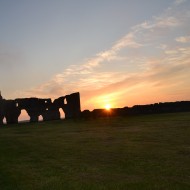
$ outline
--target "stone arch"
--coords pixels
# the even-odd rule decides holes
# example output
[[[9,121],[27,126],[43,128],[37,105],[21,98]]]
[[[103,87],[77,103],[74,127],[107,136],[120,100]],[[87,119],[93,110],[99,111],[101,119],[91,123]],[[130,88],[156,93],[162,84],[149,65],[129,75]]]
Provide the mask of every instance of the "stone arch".
[[[59,108],[60,118],[61,119],[65,119],[65,113],[63,109],[61,108]]]
[[[38,116],[38,121],[40,122],[44,121],[43,116],[41,115]]]
[[[18,118],[18,122],[20,122],[24,121],[29,122],[30,121],[30,117],[25,109],[21,109],[21,112]]]

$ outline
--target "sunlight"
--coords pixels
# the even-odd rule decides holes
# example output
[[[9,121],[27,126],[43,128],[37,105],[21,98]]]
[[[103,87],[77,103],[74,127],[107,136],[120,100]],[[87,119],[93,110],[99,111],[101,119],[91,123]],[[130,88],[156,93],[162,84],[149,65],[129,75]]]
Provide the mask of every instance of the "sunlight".
[[[105,107],[106,110],[109,111],[111,107],[111,105],[110,104],[106,104]]]

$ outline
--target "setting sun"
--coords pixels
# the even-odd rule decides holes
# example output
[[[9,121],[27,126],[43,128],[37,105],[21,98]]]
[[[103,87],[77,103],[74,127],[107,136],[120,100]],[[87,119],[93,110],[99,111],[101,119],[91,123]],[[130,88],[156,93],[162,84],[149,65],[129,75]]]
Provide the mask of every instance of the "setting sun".
[[[110,104],[106,104],[105,107],[106,110],[110,110],[111,107]]]

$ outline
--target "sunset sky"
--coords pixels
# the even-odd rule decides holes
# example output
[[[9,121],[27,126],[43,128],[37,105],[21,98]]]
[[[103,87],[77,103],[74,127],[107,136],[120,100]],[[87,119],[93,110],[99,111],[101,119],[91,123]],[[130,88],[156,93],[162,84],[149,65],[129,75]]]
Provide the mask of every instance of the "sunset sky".
[[[53,99],[68,94],[79,91],[81,96],[81,104],[82,110],[87,109],[101,108],[108,104],[112,107],[117,107],[132,106],[138,104],[146,104],[160,102],[184,100],[190,100],[190,0],[0,0],[0,88],[2,95],[5,99],[12,99],[26,97],[52,98]]]

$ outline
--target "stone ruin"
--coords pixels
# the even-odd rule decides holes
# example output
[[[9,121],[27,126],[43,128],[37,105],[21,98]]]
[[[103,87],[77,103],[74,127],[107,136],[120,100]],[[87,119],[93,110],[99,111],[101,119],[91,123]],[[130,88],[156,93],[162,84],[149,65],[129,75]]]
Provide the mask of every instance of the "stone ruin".
[[[20,115],[22,110],[25,110],[30,118],[30,122],[39,122],[39,116],[42,116],[43,121],[56,120],[60,120],[60,109],[62,109],[65,114],[65,119],[72,118],[70,119],[81,118],[86,119],[91,118],[108,117],[117,117],[144,114],[170,113],[175,112],[190,112],[190,101],[183,101],[158,103],[145,105],[136,105],[132,107],[116,108],[112,108],[109,112],[104,109],[94,109],[93,111],[85,110],[81,112],[80,103],[80,96],[79,92],[73,93],[69,95],[63,96],[58,98],[53,101],[49,98],[48,99],[30,98],[21,98],[13,100],[9,100],[3,99],[0,91],[0,126],[2,126],[5,118],[7,124],[11,124],[18,123],[18,119]]]
[[[39,116],[42,116],[43,120],[43,121],[56,120],[60,119],[60,114],[59,109],[61,108],[65,114],[65,119],[72,118],[76,118],[80,117],[81,112],[80,103],[80,96],[79,92],[77,92],[69,95],[63,96],[58,98],[53,101],[49,98],[48,99],[30,98],[21,98],[13,100],[7,100],[2,98],[1,93],[0,94],[0,125],[4,124],[3,123],[4,118],[6,119],[6,123],[9,124],[13,124],[18,123],[18,119],[21,113],[21,110],[26,110],[26,111],[30,118],[30,122],[38,122],[39,120]]]

